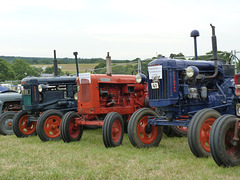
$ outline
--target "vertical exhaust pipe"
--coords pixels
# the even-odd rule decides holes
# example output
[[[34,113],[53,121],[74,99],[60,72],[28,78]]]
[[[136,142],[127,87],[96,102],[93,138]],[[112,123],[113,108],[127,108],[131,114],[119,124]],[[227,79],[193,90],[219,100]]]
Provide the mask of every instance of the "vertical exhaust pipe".
[[[204,77],[207,78],[215,78],[217,76],[218,72],[218,68],[217,61],[218,63],[217,48],[217,41],[215,33],[215,25],[214,27],[211,23],[210,25],[212,29],[212,49],[213,53],[214,69],[215,71],[213,75]]]
[[[79,74],[78,62],[77,58],[78,52],[73,52],[73,54],[75,57],[76,68],[77,74],[77,78]]]
[[[54,50],[54,77],[57,77],[58,75],[58,66],[56,56],[56,50]]]
[[[105,73],[109,76],[113,75],[112,74],[111,60],[111,55],[110,57],[109,52],[107,52],[106,63],[106,68],[107,72]]]
[[[200,35],[198,30],[193,30],[190,35],[190,36],[194,38],[194,46],[195,56],[195,60],[199,59],[198,58],[197,51],[197,37]]]

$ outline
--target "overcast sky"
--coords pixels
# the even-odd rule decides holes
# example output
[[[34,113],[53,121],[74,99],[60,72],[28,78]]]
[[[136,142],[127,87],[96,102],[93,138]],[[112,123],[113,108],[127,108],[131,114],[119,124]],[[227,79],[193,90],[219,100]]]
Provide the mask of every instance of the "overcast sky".
[[[230,0],[226,1],[222,0],[63,0],[43,0],[39,1],[31,0],[1,0],[0,11],[0,55],[9,56],[48,57],[52,57],[54,48],[57,50],[57,57],[73,57],[73,51],[78,51],[80,58],[105,58],[108,51],[113,59],[134,59],[138,57],[142,59],[162,54],[168,57],[171,53],[177,53],[181,52],[185,55],[194,55],[193,44],[193,40],[190,36],[191,31],[195,29],[199,30],[201,36],[197,38],[199,54],[204,54],[211,50],[211,33],[210,22],[216,27],[216,31],[218,46],[218,50],[230,51],[233,50],[240,50],[240,0]]]

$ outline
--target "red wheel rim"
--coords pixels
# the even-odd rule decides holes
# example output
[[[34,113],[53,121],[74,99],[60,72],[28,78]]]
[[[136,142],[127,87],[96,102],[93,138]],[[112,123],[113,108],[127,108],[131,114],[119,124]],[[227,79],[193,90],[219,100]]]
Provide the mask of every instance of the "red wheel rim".
[[[158,127],[152,125],[150,126],[151,130],[150,129],[148,133],[146,130],[148,123],[148,116],[143,116],[145,117],[141,118],[138,124],[137,131],[138,136],[141,141],[145,144],[149,144],[153,143],[156,138],[158,134]]]
[[[30,135],[34,133],[36,129],[36,123],[37,122],[33,121],[29,123],[27,122],[28,120],[28,114],[26,114],[22,116],[19,121],[19,129],[21,132],[22,133],[26,135]]]
[[[188,128],[183,126],[177,126],[177,127],[180,131],[187,132],[188,130]]]
[[[209,118],[205,120],[201,127],[200,132],[200,141],[201,145],[205,151],[210,152],[209,139],[210,132],[212,125],[216,119],[214,118]]]
[[[48,117],[45,121],[44,126],[44,131],[46,135],[50,138],[58,138],[56,137],[60,136],[60,130],[61,118],[58,116],[52,116]]]
[[[8,125],[10,127],[12,127],[12,122],[9,122]]]
[[[69,133],[70,137],[75,138],[73,139],[77,138],[80,132],[80,126],[76,125],[75,126],[75,122],[76,122],[74,118],[72,118],[69,124]]]
[[[234,154],[237,150],[237,146],[233,146],[232,142],[231,142],[234,136],[234,129],[232,128],[228,130],[225,137],[225,147],[227,154],[231,156],[231,155],[235,155]]]
[[[188,132],[188,128],[184,126],[176,126],[179,130],[184,132]],[[181,116],[181,118],[189,118],[189,116]],[[178,120],[182,120],[180,121],[185,120],[187,119],[185,119],[175,119]]]
[[[112,126],[112,140],[116,143],[120,140],[121,136],[121,131],[122,133],[121,128],[121,124],[119,120],[118,120],[114,121],[114,122]]]

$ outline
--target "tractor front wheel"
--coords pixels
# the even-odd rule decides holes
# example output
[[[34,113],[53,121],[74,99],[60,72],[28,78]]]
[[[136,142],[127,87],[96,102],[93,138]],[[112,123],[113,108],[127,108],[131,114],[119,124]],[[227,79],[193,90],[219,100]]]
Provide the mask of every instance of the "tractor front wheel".
[[[57,140],[61,138],[60,133],[60,128],[61,120],[63,115],[62,112],[61,112],[57,110],[48,110],[44,112],[43,112],[39,118],[37,124],[37,133],[39,137],[43,142],[51,140]]]
[[[76,112],[72,111],[68,112],[62,117],[61,125],[60,128],[61,136],[64,142],[79,141],[81,139],[83,132],[83,126],[81,125],[77,125],[76,123],[76,119],[74,118],[79,118],[79,116]]]
[[[9,111],[4,113],[0,116],[0,134],[5,135],[12,135],[13,133],[13,128],[12,126],[13,122],[13,118],[16,113],[17,112],[13,112]]]
[[[123,139],[124,131],[124,124],[122,116],[119,113],[115,112],[110,112],[105,116],[103,125],[102,130],[103,139],[105,147],[115,147],[121,145]]]
[[[131,143],[134,147],[142,148],[143,147],[147,147],[158,146],[162,138],[163,132],[163,127],[161,126],[148,125],[148,117],[151,116],[158,116],[156,112],[151,109],[147,108],[142,108],[133,113],[128,123],[128,136]]]
[[[213,109],[207,108],[209,109],[204,109],[200,111],[199,111],[194,115],[189,124],[188,131],[188,143],[191,150],[193,154],[197,157],[207,157],[211,156],[210,150],[209,139],[210,132],[212,125],[217,118],[221,116],[221,114],[217,111]]]
[[[28,118],[28,113],[26,111],[20,110],[20,111],[16,113],[13,119],[13,131],[16,136],[20,138],[25,137],[26,137],[37,134],[36,133],[36,121],[29,121]]]
[[[217,119],[214,123],[211,130],[210,135],[210,147],[213,159],[214,159],[216,163],[220,166],[224,166],[226,167],[240,165],[240,142],[233,139],[235,130],[236,118],[236,116],[232,115],[224,115]],[[239,130],[238,134],[238,138],[239,138],[240,132]]]

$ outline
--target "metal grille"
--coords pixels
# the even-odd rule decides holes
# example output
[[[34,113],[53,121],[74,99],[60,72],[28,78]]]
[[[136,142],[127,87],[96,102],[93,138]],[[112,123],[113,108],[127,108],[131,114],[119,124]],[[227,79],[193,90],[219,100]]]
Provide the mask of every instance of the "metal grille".
[[[80,99],[81,97],[81,103],[88,102],[89,102],[91,97],[90,92],[91,94],[90,88],[90,84],[81,84],[80,89],[81,94]]]
[[[159,88],[157,89],[153,89],[151,88],[151,84],[149,84],[149,90],[150,90],[149,94],[149,98],[152,99],[168,99],[169,97],[170,91],[169,93],[170,87],[170,78],[169,74],[167,70],[163,70],[162,79],[159,79]]]

